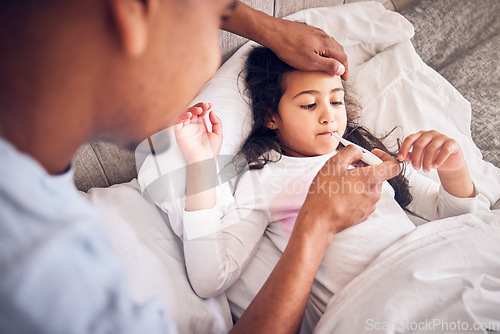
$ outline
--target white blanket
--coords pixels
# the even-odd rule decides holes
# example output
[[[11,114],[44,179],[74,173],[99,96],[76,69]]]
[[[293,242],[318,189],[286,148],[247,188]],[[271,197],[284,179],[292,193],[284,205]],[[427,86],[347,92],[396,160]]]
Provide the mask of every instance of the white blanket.
[[[500,331],[500,209],[435,221],[422,225],[384,251],[363,273],[358,276],[332,298],[325,313],[316,328],[315,333],[479,333],[486,333],[485,329]]]

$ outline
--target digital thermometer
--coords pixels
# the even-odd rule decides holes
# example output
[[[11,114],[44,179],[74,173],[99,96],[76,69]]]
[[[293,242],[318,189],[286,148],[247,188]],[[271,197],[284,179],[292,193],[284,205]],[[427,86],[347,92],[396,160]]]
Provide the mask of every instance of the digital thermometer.
[[[358,145],[351,142],[344,138],[340,137],[337,133],[333,132],[333,136],[337,138],[344,146],[351,145],[353,145],[360,149],[362,153],[362,156],[361,161],[362,161],[369,165],[377,165],[382,163],[383,161],[378,157],[366,149]]]

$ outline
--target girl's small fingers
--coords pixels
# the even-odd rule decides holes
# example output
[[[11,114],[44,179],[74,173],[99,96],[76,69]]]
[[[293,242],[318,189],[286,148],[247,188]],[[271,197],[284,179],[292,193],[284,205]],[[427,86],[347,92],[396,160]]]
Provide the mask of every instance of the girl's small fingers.
[[[204,124],[204,117],[201,115],[195,115],[192,119],[192,123],[197,124]]]
[[[441,150],[436,157],[433,164],[433,168],[439,169],[441,166],[449,157],[451,155],[449,151],[445,150]]]
[[[418,159],[416,158],[412,158],[412,165],[416,167],[418,169],[422,169],[424,156],[423,151],[419,152],[417,152],[417,153],[419,157]]]
[[[187,111],[192,113],[192,115],[202,117],[204,117],[211,108],[212,107],[210,103],[208,103],[200,102],[191,107],[187,109]]]
[[[173,125],[174,132],[176,132],[181,129],[182,129],[183,126],[183,122],[179,122]]]
[[[205,111],[210,111],[208,110],[212,109],[212,104],[210,103],[203,103],[203,107]]]
[[[198,113],[195,115],[201,116],[205,116],[207,113],[211,108],[212,107],[210,103],[203,102],[195,105],[198,109],[199,107]]]
[[[193,116],[191,112],[187,111],[185,113],[181,115],[181,116],[177,122],[178,123],[182,123],[189,119]]]
[[[400,160],[400,161],[404,161],[408,163],[411,163],[411,152],[408,152],[404,158],[404,160]]]
[[[209,114],[210,121],[212,125],[212,132],[218,135],[222,134],[222,125],[221,120],[217,117],[213,111],[212,110]]]
[[[200,116],[205,116],[209,111],[211,108],[211,104],[209,103],[203,103],[201,107],[202,109],[202,113],[201,111]]]
[[[404,139],[403,143],[400,148],[398,154],[398,160],[403,161],[404,161],[408,154],[415,141],[421,136],[421,132],[419,132],[414,134],[410,135]]]
[[[205,134],[208,133],[208,128],[207,126],[205,117],[200,116],[198,119],[198,122],[204,126]]]
[[[433,168],[439,168],[452,154],[457,153],[459,152],[456,148],[456,142],[452,141],[448,141],[442,146],[441,150],[437,156],[434,163],[436,167]]]
[[[422,156],[421,167],[424,172],[430,172],[430,171],[433,167],[434,162],[435,158],[438,153],[439,152],[433,149],[427,149]]]
[[[411,163],[414,168],[418,170],[419,169],[420,169],[421,164],[422,156],[416,152],[412,151],[408,162]]]
[[[414,149],[410,152],[408,152],[408,155],[406,161],[411,164],[416,169],[420,169],[420,163],[422,158],[421,154],[413,148]]]
[[[424,133],[419,137],[417,141],[414,142],[412,149],[412,157],[411,162],[413,166],[417,169],[421,168],[423,163],[424,153],[427,147],[432,140],[432,136],[427,133]]]
[[[190,112],[193,115],[198,115],[202,113],[203,112],[203,108],[201,106],[195,105],[196,106],[189,107],[186,112]]]
[[[434,162],[441,149],[441,148],[444,143],[444,141],[439,139],[435,139],[428,144],[424,152],[422,162],[422,169],[426,172],[428,172],[433,168]]]

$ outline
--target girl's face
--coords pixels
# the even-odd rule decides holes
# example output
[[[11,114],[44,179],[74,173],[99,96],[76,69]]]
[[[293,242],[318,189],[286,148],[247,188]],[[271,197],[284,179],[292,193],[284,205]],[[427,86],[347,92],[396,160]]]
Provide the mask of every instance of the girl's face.
[[[340,76],[332,76],[323,72],[292,71],[283,77],[283,84],[285,91],[278,105],[278,115],[271,116],[271,120],[265,124],[270,128],[274,128],[287,156],[296,157],[306,157],[322,155],[333,152],[338,146],[340,142],[331,134],[336,131],[341,137],[344,133],[346,128],[347,120],[344,98],[344,91]]]

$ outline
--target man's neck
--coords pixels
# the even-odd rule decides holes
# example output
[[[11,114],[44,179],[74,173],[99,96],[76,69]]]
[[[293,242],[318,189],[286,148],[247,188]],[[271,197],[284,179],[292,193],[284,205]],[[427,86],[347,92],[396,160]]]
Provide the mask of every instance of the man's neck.
[[[91,138],[91,133],[87,131],[88,127],[82,123],[79,128],[69,124],[65,124],[64,119],[54,123],[50,122],[50,116],[44,119],[34,117],[30,117],[30,115],[10,117],[7,115],[0,113],[0,136],[8,141],[20,151],[30,156],[39,162],[49,174],[57,175],[66,171],[71,162],[72,158],[80,146]]]

